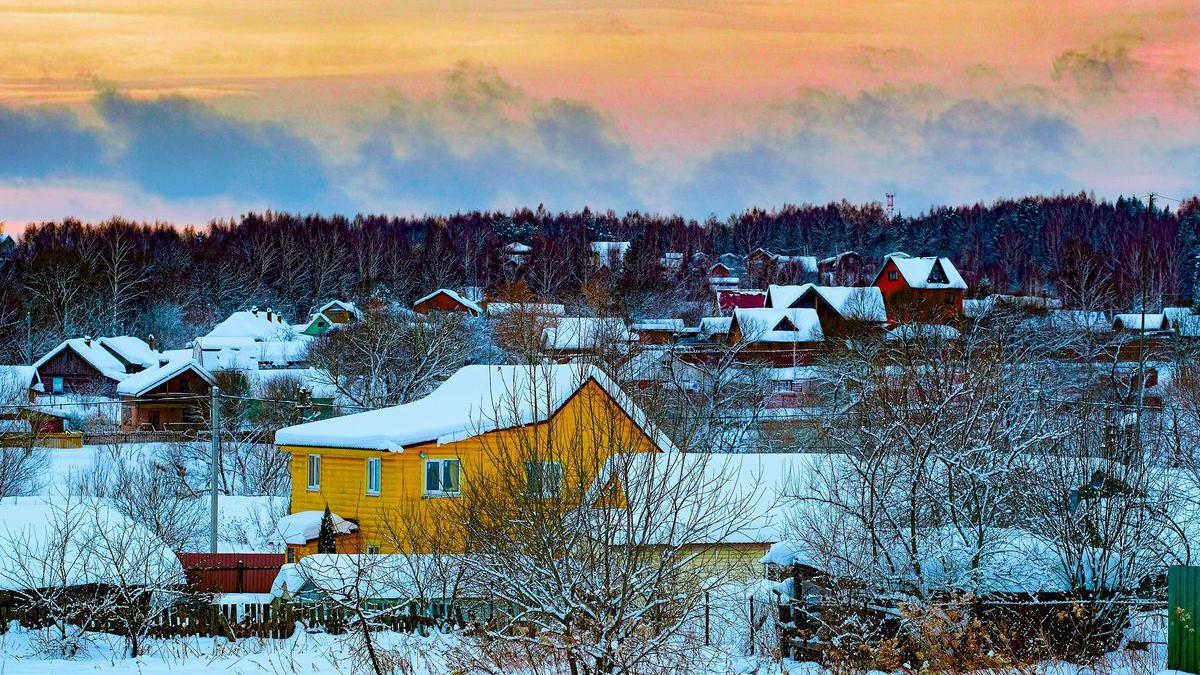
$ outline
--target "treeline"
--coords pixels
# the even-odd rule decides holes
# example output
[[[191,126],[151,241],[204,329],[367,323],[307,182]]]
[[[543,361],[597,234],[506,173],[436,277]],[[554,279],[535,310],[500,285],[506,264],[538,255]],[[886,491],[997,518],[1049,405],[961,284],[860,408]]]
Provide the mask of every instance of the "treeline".
[[[857,250],[872,265],[890,251],[949,256],[977,289],[1054,294],[1075,305],[1131,310],[1146,286],[1152,302],[1191,300],[1200,241],[1200,199],[1157,207],[1151,215],[1140,198],[1121,198],[1112,203],[1081,194],[936,208],[916,216],[889,216],[879,203],[786,206],[775,211],[751,210],[724,219],[690,220],[675,216],[590,211],[551,213],[542,208],[418,217],[298,215],[268,212],[193,228],[112,220],[93,225],[70,220],[32,225],[0,268],[0,362],[20,361],[69,335],[127,333],[158,336],[160,343],[176,347],[231,311],[251,305],[274,307],[296,322],[329,298],[376,299],[405,303],[435,288],[473,286],[502,291],[516,289],[542,299],[595,308],[601,295],[607,311],[637,312],[651,295],[704,296],[703,270],[684,268],[682,275],[692,283],[664,280],[658,260],[665,251],[744,254],[760,247],[779,253],[827,256],[846,250]],[[622,276],[588,265],[590,241],[632,241]],[[534,252],[521,270],[505,264],[505,243],[532,243]]]

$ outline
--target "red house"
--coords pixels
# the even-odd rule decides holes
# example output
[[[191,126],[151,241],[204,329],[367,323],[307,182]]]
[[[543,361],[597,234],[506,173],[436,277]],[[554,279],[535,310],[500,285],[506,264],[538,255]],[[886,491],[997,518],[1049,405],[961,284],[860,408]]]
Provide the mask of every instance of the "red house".
[[[925,257],[915,258],[902,253],[894,253],[885,258],[884,263],[871,285],[879,288],[883,296],[889,323],[932,322],[955,320],[961,317],[963,312],[963,299],[968,286],[951,261],[944,257]]]
[[[413,308],[417,313],[427,313],[433,311],[464,312],[473,316],[479,316],[483,315],[483,309],[476,303],[451,290],[442,288],[435,291],[419,299],[414,303]]]

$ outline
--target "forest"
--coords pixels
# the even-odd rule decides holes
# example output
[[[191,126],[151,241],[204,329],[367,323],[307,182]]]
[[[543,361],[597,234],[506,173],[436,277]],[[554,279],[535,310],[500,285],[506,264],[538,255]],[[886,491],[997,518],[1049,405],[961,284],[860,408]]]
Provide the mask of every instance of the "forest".
[[[788,205],[773,211],[753,209],[721,219],[713,215],[701,222],[671,215],[583,211],[552,213],[543,208],[403,217],[379,215],[333,216],[262,212],[200,226],[131,222],[118,218],[91,224],[71,219],[31,224],[0,261],[0,362],[24,363],[67,336],[122,334],[155,335],[162,347],[178,347],[237,308],[271,307],[298,322],[329,298],[406,304],[436,288],[480,287],[496,297],[523,295],[566,304],[577,314],[615,313],[634,318],[669,313],[672,301],[708,299],[704,269],[689,269],[693,252],[746,254],[760,247],[775,253],[824,257],[852,249],[863,255],[868,271],[888,252],[949,256],[971,285],[973,296],[1002,291],[1059,297],[1065,305],[1124,311],[1139,309],[1143,289],[1150,304],[1192,304],[1200,242],[1200,198],[1154,204],[1152,212],[1140,197],[1122,197],[1113,201],[1077,194],[1004,199],[988,204],[934,207],[917,215],[889,214],[881,204]],[[631,241],[622,273],[588,265],[590,241]],[[519,269],[505,263],[504,244],[531,243],[534,252]],[[675,279],[663,274],[658,258],[666,251],[684,252],[684,265]]]

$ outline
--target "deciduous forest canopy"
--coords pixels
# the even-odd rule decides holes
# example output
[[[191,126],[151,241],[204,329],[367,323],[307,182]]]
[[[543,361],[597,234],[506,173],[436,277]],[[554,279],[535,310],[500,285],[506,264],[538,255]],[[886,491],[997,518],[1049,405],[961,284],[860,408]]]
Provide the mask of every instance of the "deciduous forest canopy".
[[[530,293],[545,301],[565,302],[587,312],[587,285],[605,285],[616,311],[637,316],[647,294],[678,294],[680,300],[708,298],[704,285],[665,281],[657,262],[665,251],[743,254],[762,246],[772,252],[826,256],[853,249],[872,262],[893,251],[950,257],[972,285],[972,292],[1041,292],[1073,303],[1070,290],[1087,287],[1114,309],[1135,310],[1145,280],[1152,303],[1191,304],[1200,244],[1200,198],[1157,204],[1148,218],[1146,202],[1137,196],[1106,201],[1081,194],[1003,199],[994,203],[934,208],[918,215],[889,215],[879,203],[786,206],[773,212],[753,209],[722,219],[690,220],[670,215],[581,211],[552,213],[542,208],[406,217],[377,215],[335,216],[256,213],[198,228],[128,222],[117,218],[93,225],[71,220],[30,225],[0,268],[0,361],[20,362],[69,336],[114,334],[156,335],[163,346],[182,342],[234,310],[251,306],[272,307],[298,322],[329,298],[376,298],[405,304],[436,288],[474,286],[502,294],[522,277]],[[623,275],[585,276],[576,271],[586,267],[590,241],[631,241]],[[521,272],[504,267],[503,245],[512,242],[532,243],[533,253]],[[684,268],[682,275],[703,278],[705,270]]]

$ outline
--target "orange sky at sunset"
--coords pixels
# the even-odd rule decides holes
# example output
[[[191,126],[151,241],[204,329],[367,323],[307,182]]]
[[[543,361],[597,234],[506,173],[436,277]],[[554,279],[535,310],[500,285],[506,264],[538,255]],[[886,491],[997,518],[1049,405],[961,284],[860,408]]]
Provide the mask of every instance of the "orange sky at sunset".
[[[119,155],[123,135],[94,103],[101,89],[136,102],[178,95],[219,116],[281,126],[321,151],[322,161],[336,167],[363,155],[367,124],[406,106],[405,118],[445,119],[436,106],[457,106],[445,82],[464,60],[513,91],[496,97],[508,117],[536,126],[542,111],[559,99],[583,105],[630,154],[631,184],[612,192],[581,186],[579,199],[608,196],[614,207],[685,209],[685,196],[660,193],[652,184],[699,172],[695,163],[758,135],[813,131],[812,117],[794,118],[798,91],[846,98],[904,90],[904,115],[924,120],[907,131],[914,137],[880,142],[929,146],[927,115],[940,115],[960,99],[1033,108],[1067,120],[1079,138],[1063,145],[1098,144],[1096,162],[1113,160],[1103,136],[1132,128],[1161,152],[1185,152],[1200,136],[1200,2],[1025,2],[1005,0],[832,2],[467,2],[333,3],[312,0],[240,2],[0,0],[0,111],[22,116],[63,109],[84,127],[103,130],[104,176],[52,167],[33,175],[0,175],[0,192],[20,204],[0,217],[10,222],[70,215],[42,195],[76,189],[80,216],[103,217],[110,208],[149,218],[148,204],[189,217],[226,208],[290,205],[268,195],[150,190],[130,176]],[[293,207],[445,209],[448,201],[380,188],[377,171],[332,181],[339,198]],[[1154,162],[1123,167],[1124,177],[1098,176],[1092,163],[1078,156],[1058,189],[1139,190],[1154,186],[1157,168]],[[785,185],[721,202],[720,207],[752,206],[747,200],[868,199],[887,178],[875,182],[807,190]],[[868,120],[849,129],[820,125],[818,148],[843,142],[856,149],[892,128]],[[948,191],[945,200],[994,198],[989,189],[1025,189],[990,177]],[[480,193],[481,204],[501,206],[531,198],[537,189],[508,186]],[[1163,189],[1187,189],[1182,177],[1170,176]],[[469,133],[497,133],[471,119]],[[0,161],[22,160],[0,148]],[[391,151],[403,153],[409,142],[394,142]],[[915,92],[935,89],[938,102]]]

